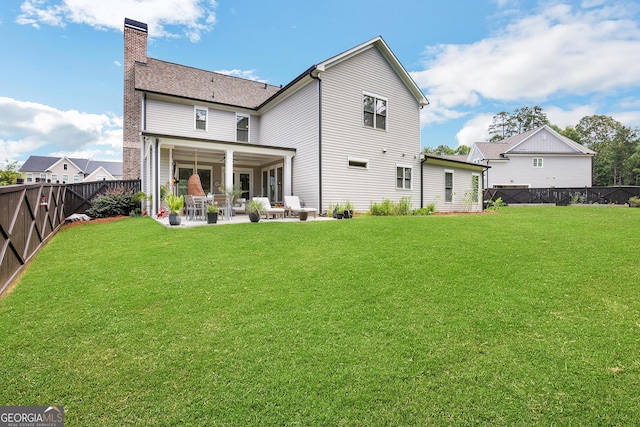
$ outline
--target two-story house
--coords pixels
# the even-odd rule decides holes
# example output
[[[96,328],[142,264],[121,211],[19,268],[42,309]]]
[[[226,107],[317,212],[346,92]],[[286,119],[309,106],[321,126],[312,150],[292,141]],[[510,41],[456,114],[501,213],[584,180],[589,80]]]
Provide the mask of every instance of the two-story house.
[[[438,173],[442,177],[438,190],[423,186],[423,175],[433,173],[430,161],[420,153],[420,110],[429,102],[380,36],[310,67],[284,87],[271,85],[180,65],[147,57],[147,25],[125,18],[124,39],[125,62],[124,123],[123,155],[125,179],[141,178],[144,192],[154,194],[152,212],[158,209],[159,189],[163,184],[176,194],[185,194],[188,177],[195,172],[199,175],[205,192],[215,193],[233,187],[239,188],[245,197],[266,196],[274,203],[282,201],[284,195],[296,194],[309,206],[325,212],[330,204],[352,202],[356,210],[368,210],[371,202],[386,199],[396,201],[405,196],[411,197],[414,208],[424,205],[426,192],[447,192],[446,185],[454,185],[450,175],[455,171],[470,189],[475,184],[470,172],[481,172],[485,166],[449,162],[447,172],[442,164],[438,164]],[[455,200],[443,204],[438,210],[455,209]],[[481,203],[476,203],[474,210],[481,209]]]
[[[122,162],[97,161],[81,158],[58,157],[46,156],[30,156],[21,167],[20,170],[25,183],[38,182],[67,183],[76,183],[92,181],[113,180],[118,180],[122,179]]]
[[[487,188],[538,188],[561,187],[590,187],[592,183],[592,159],[596,153],[572,140],[561,135],[545,124],[544,126],[519,134],[498,142],[476,142],[466,160],[470,162],[488,165],[492,168],[485,172],[485,182]]]

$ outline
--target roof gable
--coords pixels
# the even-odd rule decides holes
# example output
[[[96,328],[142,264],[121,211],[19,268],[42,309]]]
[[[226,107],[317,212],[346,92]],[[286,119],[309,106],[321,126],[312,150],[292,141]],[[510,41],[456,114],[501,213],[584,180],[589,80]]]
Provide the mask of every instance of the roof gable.
[[[387,61],[404,83],[416,99],[421,107],[429,104],[428,100],[424,95],[419,87],[411,77],[381,36],[379,36],[373,39],[352,48],[328,59],[316,65],[315,69],[319,71],[323,71],[362,52],[372,48],[376,48],[380,51]]]
[[[484,160],[492,160],[505,159],[510,154],[533,154],[537,155],[544,154],[588,155],[595,155],[596,153],[574,141],[559,134],[546,124],[544,126],[516,135],[498,142],[478,142],[474,145]]]
[[[570,154],[594,154],[596,153],[570,139],[559,134],[547,125],[540,127],[510,138],[504,142],[511,146],[504,152],[507,154]]]

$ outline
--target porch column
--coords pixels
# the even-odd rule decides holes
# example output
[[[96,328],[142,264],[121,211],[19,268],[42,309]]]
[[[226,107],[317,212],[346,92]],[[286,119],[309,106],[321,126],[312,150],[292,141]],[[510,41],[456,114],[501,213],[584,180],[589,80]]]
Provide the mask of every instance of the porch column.
[[[283,187],[283,192],[285,196],[292,195],[292,158],[290,155],[286,155],[284,159],[283,170],[283,180],[284,178]]]
[[[225,177],[224,175],[225,191],[228,193],[233,190],[233,157],[234,151],[229,149],[225,150]]]

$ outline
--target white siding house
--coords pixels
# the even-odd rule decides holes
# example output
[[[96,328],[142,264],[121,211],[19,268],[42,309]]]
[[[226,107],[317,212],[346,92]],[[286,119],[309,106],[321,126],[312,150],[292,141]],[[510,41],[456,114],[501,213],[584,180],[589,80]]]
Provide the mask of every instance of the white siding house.
[[[235,187],[242,191],[244,197],[265,196],[273,203],[282,202],[285,195],[297,194],[306,206],[325,212],[330,205],[350,201],[358,211],[368,210],[371,203],[410,197],[415,209],[436,197],[422,179],[425,169],[429,178],[433,168],[456,170],[456,195],[468,191],[474,183],[462,176],[486,167],[441,159],[439,164],[420,154],[420,110],[429,102],[380,36],[312,66],[283,87],[238,78],[146,57],[146,24],[125,19],[125,79],[124,156],[125,170],[142,178],[142,190],[151,194],[157,204],[160,186],[166,186],[177,195],[186,192],[186,180],[193,173],[199,173],[205,191],[215,193]],[[466,209],[458,200],[441,206],[443,210]]]
[[[467,159],[470,162],[488,165],[492,168],[486,172],[486,181],[487,188],[538,188],[561,187],[590,187],[592,183],[592,159],[595,152],[559,134],[546,125],[498,142],[478,142],[472,148]]]
[[[118,180],[122,179],[122,162],[94,161],[89,159],[62,157],[40,156],[30,156],[22,166],[20,170],[25,183],[38,182],[67,183],[68,184],[93,181],[112,180]]]

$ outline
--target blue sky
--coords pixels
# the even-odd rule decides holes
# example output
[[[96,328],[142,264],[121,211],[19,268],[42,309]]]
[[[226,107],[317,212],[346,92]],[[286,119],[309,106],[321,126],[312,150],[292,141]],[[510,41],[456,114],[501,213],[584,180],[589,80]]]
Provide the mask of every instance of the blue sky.
[[[470,144],[490,138],[486,131],[494,114],[524,106],[541,105],[551,122],[560,126],[575,125],[585,115],[606,114],[631,127],[640,126],[640,4],[635,0],[461,0],[453,1],[431,0],[352,0],[309,2],[294,0],[3,0],[0,4],[0,165],[6,160],[23,162],[31,155],[64,155],[104,160],[122,160],[123,18],[127,17],[149,24],[149,57],[277,84],[286,84],[310,66],[375,37],[381,35],[432,103],[421,111],[422,146]]]

